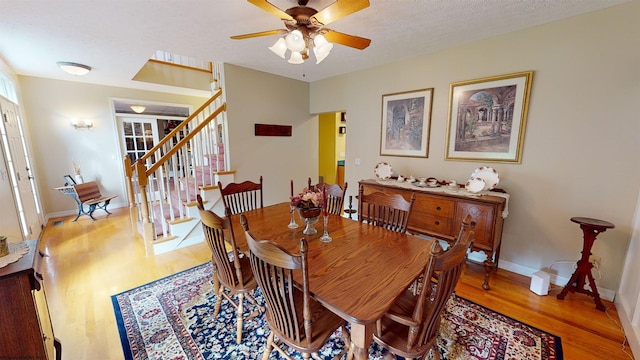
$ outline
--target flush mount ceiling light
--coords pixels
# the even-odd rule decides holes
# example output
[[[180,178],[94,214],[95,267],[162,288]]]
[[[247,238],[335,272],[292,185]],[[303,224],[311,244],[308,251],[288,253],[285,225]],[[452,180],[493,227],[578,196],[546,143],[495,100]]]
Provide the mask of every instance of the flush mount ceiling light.
[[[92,68],[89,66],[82,64],[71,62],[60,61],[56,63],[62,70],[71,75],[79,76],[85,75],[90,72]]]
[[[232,39],[244,39],[263,36],[285,34],[269,49],[284,60],[288,49],[291,53],[288,62],[292,64],[302,64],[309,56],[310,49],[312,49],[316,58],[317,65],[328,56],[333,46],[329,41],[361,50],[369,46],[371,40],[360,37],[342,33],[325,28],[325,25],[370,6],[369,0],[336,1],[319,11],[307,6],[308,0],[298,0],[298,6],[282,10],[267,1],[250,1],[251,3],[282,19],[287,29],[271,30],[255,33],[233,36]]]
[[[131,105],[130,107],[134,112],[139,114],[144,112],[146,109],[146,107],[141,105]]]

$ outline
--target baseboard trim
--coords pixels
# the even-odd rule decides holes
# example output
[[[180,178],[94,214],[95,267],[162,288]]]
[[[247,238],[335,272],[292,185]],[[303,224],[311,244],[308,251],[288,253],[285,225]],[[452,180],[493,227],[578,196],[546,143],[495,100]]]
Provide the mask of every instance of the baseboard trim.
[[[506,261],[501,259],[498,264],[498,268],[519,274],[524,276],[531,277],[536,272],[541,270],[539,269],[534,269],[530,268],[517,264]],[[596,284],[597,288],[601,298],[602,299],[610,301],[614,301],[615,297],[615,291],[613,290],[600,287]],[[569,282],[569,278],[556,275],[556,274],[550,274],[550,283],[563,287]]]

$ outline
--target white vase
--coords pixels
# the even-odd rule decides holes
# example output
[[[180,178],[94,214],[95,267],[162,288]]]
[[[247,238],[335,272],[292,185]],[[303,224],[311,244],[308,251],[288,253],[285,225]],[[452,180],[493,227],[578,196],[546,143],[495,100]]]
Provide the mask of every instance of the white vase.
[[[77,184],[83,183],[84,181],[82,175],[75,175],[75,180]]]

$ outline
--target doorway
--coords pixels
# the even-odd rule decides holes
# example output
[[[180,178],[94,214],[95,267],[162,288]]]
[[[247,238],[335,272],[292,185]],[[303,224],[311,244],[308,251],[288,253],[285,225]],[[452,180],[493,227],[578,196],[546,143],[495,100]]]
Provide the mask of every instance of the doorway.
[[[4,206],[0,213],[2,231],[9,241],[15,242],[39,237],[43,223],[39,197],[23,126],[19,113],[19,106],[0,95],[0,110],[2,114],[2,121],[0,121],[0,132],[2,147],[3,163],[0,169],[0,178],[2,185],[0,195],[5,204],[14,204],[14,206]]]
[[[128,157],[132,164],[139,158],[148,152],[153,146],[159,142],[158,124],[157,119],[129,117],[121,117],[117,117],[118,123],[118,130],[121,146],[121,150],[123,155]]]
[[[334,113],[327,113],[319,114],[319,159],[318,172],[320,179],[327,183],[337,184],[344,187],[344,164],[346,144],[346,112],[336,112]]]

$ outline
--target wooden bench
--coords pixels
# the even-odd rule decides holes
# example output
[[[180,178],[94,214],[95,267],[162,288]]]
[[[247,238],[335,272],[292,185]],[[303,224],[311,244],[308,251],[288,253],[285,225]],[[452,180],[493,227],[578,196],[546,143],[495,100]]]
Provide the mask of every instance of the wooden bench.
[[[97,184],[94,180],[90,182],[72,185],[75,193],[75,197],[78,207],[78,216],[72,221],[76,222],[81,215],[88,215],[91,219],[96,220],[92,215],[96,208],[102,209],[109,214],[112,214],[106,209],[111,200],[118,196],[104,196],[101,194]],[[85,211],[85,205],[88,206],[88,211]]]

